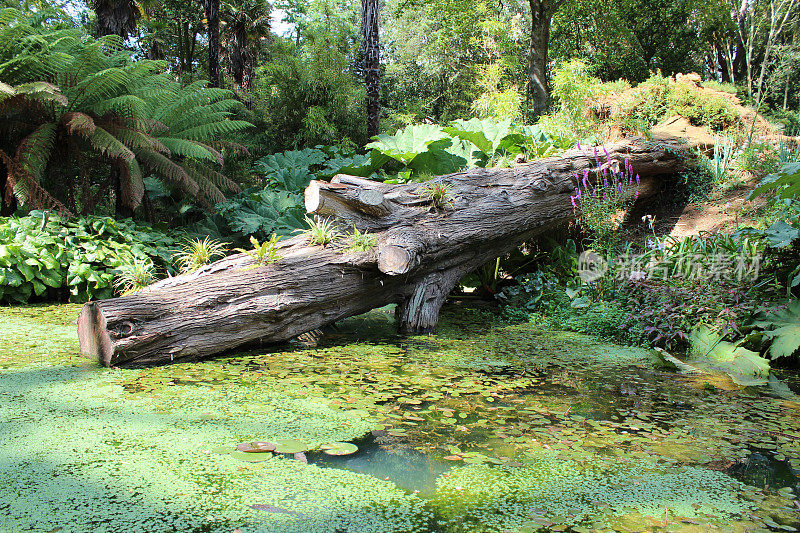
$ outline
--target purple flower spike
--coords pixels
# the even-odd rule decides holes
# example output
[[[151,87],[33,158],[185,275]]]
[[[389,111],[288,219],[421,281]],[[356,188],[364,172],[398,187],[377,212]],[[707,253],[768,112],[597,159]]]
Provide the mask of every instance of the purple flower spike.
[[[585,175],[582,182],[584,187],[584,188],[588,190],[589,185],[588,182],[588,175]]]
[[[583,170],[583,175],[584,179],[587,179],[589,175],[590,172],[588,168]]]
[[[617,187],[620,194],[622,194],[623,190],[622,185],[621,183],[618,183]]]
[[[603,146],[603,150],[606,156],[607,162],[610,163],[610,157],[609,153],[605,147],[606,146]]]
[[[577,146],[578,150],[582,150],[581,144],[578,141]]]
[[[637,173],[636,178],[637,187],[639,184],[640,186],[640,177]]]
[[[575,196],[570,196],[572,206],[574,207],[572,208],[577,208],[576,199],[578,198]]]

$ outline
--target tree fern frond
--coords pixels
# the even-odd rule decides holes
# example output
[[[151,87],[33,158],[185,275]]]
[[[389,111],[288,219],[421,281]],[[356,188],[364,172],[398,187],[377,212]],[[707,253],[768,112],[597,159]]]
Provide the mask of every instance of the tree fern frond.
[[[180,138],[168,137],[159,137],[158,139],[168,148],[173,156],[176,155],[214,162],[218,161],[217,157],[205,147],[194,141]]]
[[[147,106],[147,102],[140,97],[132,94],[125,94],[110,98],[97,102],[91,106],[92,111],[99,116],[109,113],[117,113],[126,116],[142,116]]]
[[[110,133],[135,153],[141,150],[155,150],[169,156],[170,151],[159,139],[144,133],[139,130],[125,127],[113,122],[111,122],[104,126]]]
[[[85,114],[80,112],[69,112],[62,115],[61,122],[65,129],[70,135],[75,134],[85,137],[89,137],[95,132],[96,126],[94,121],[91,116]]]
[[[189,174],[195,181],[198,184],[201,197],[205,198],[210,206],[223,202],[226,200],[225,196],[213,182],[197,171],[194,168],[187,166],[186,169]]]
[[[111,159],[121,159],[129,162],[135,158],[134,153],[119,140],[106,130],[97,126],[92,134],[87,136],[87,139],[94,150]]]
[[[51,156],[55,143],[57,128],[57,124],[51,122],[40,125],[37,129],[23,139],[17,147],[15,158],[21,168],[34,180],[39,181],[44,171]]]
[[[203,176],[214,184],[219,190],[226,190],[234,193],[238,193],[242,190],[240,186],[232,180],[223,174],[201,163],[190,163],[184,166]]]
[[[82,79],[70,92],[74,94],[71,108],[74,109],[78,106],[89,106],[103,99],[107,99],[113,96],[117,96],[120,91],[124,90],[130,78],[125,69],[117,68],[108,68]]]
[[[239,120],[226,120],[208,124],[204,124],[178,132],[172,134],[179,135],[187,139],[198,140],[206,139],[218,135],[223,135],[253,127],[251,123]]]
[[[6,185],[7,189],[11,191],[20,203],[36,209],[49,209],[54,210],[63,216],[72,216],[70,210],[59,201],[48,193],[15,159],[10,157],[4,151],[0,150],[0,157],[6,167],[7,173],[7,181]]]
[[[199,190],[198,184],[192,179],[183,167],[177,164],[164,155],[152,150],[148,151],[139,152],[138,159],[153,172],[157,174],[169,182],[175,183],[185,192],[192,197],[196,197]]]

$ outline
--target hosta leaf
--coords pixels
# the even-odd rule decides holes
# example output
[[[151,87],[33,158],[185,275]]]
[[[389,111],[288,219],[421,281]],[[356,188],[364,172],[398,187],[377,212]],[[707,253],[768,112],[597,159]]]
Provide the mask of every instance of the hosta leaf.
[[[449,137],[439,126],[427,124],[407,126],[393,135],[380,134],[374,141],[365,146],[376,150],[399,161],[405,165],[409,165],[418,155],[427,151],[430,144],[439,140]]]

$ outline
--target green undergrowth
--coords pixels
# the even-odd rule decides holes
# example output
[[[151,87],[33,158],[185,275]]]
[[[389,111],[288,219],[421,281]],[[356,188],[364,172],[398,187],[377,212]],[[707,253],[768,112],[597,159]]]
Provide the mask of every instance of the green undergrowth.
[[[754,450],[785,470],[800,466],[796,396],[783,384],[778,398],[716,381],[673,374],[655,368],[649,350],[598,344],[588,337],[529,324],[508,325],[493,314],[459,308],[446,308],[438,334],[413,337],[397,336],[391,314],[379,311],[344,321],[325,335],[319,347],[300,349],[284,345],[197,362],[142,369],[103,369],[77,355],[74,320],[79,306],[3,308],[0,314],[0,416],[6,422],[0,436],[0,531],[43,531],[244,532],[448,532],[625,531],[674,531],[769,531],[772,523],[789,527],[795,517],[788,477],[752,467]],[[372,475],[345,469],[366,452],[379,464],[381,457],[423,457],[427,463],[418,476],[431,476],[430,491],[417,494],[394,485],[391,471]],[[309,465],[289,455],[214,453],[221,447],[232,450],[237,443],[272,439],[298,439],[307,443]],[[321,443],[356,442],[360,449],[337,467],[314,465]],[[747,468],[746,486],[731,476]]]

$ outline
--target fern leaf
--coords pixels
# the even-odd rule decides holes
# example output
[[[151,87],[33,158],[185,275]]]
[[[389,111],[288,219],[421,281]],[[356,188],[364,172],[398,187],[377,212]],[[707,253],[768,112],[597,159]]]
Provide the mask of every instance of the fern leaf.
[[[167,181],[177,184],[181,189],[192,197],[196,197],[199,190],[198,184],[192,179],[184,168],[172,161],[167,157],[153,150],[146,150],[138,153],[138,159],[153,172],[157,174]]]
[[[90,136],[94,133],[96,128],[94,120],[88,115],[78,112],[70,112],[63,115],[62,114],[61,121],[65,129],[70,135],[75,134],[86,137]]]
[[[213,183],[218,189],[222,189],[236,193],[241,192],[241,187],[235,182],[223,174],[200,163],[187,164],[186,166]]]
[[[96,127],[94,133],[86,137],[92,148],[101,154],[111,159],[121,159],[127,161],[134,160],[135,154],[119,140],[106,130],[100,127]]]
[[[44,171],[51,156],[55,143],[57,128],[57,124],[53,123],[45,123],[40,126],[21,141],[17,148],[15,157],[21,168],[35,180],[39,181]]]

